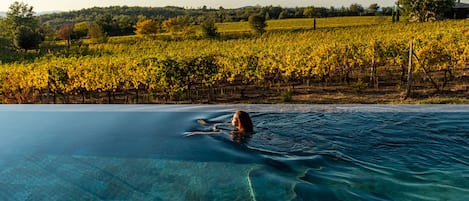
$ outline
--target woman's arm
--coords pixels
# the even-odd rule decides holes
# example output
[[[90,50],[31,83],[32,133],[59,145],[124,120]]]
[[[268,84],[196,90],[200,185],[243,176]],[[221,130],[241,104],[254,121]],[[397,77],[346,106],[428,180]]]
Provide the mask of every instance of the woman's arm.
[[[231,126],[231,124],[227,123],[215,123],[207,122],[207,121],[203,119],[200,119],[196,121],[201,125],[206,126],[210,126],[212,127],[212,131],[203,131],[185,132],[184,135],[186,137],[194,135],[208,135],[219,134],[223,134],[223,132],[217,127],[220,126]],[[223,131],[223,128],[222,129]]]
[[[213,128],[216,129],[218,129],[218,126],[226,126],[230,127],[233,126],[229,123],[215,123],[214,125],[213,123]]]
[[[208,135],[217,134],[221,134],[224,132],[216,131],[212,131],[206,132],[200,131],[197,131],[193,132],[186,132],[185,131],[184,136],[187,137],[195,135]]]
[[[207,121],[203,119],[200,119],[196,121],[201,125],[206,126],[213,126],[213,130],[216,131],[218,131],[218,126],[231,126],[231,124],[229,123],[217,123],[207,122]]]

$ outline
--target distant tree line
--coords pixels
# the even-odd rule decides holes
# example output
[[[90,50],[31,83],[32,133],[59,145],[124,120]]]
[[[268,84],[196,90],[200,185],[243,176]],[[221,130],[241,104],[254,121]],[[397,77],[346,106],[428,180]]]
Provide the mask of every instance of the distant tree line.
[[[105,20],[106,16],[126,16],[132,18],[135,22],[139,16],[144,16],[148,18],[158,18],[162,17],[164,19],[173,18],[178,16],[185,15],[192,17],[196,22],[200,23],[201,17],[209,15],[214,17],[217,22],[230,22],[247,21],[250,15],[256,14],[265,16],[267,20],[274,19],[299,18],[316,17],[356,16],[391,15],[393,7],[385,7],[381,8],[378,4],[371,4],[366,8],[359,4],[352,4],[348,7],[339,7],[341,8],[332,7],[328,8],[311,6],[307,7],[285,8],[278,6],[255,6],[232,9],[227,9],[220,7],[216,9],[204,7],[199,8],[161,7],[139,7],[117,6],[107,7],[103,8],[97,7],[75,11],[48,14],[39,16],[39,21],[53,27],[57,27],[61,25],[66,21],[73,21],[75,22]]]
[[[161,23],[166,20],[180,16],[186,16],[190,23],[197,25],[204,24],[208,19],[214,23],[231,22],[248,21],[250,16],[255,15],[263,16],[267,20],[279,19],[296,18],[330,17],[345,16],[353,16],[392,15],[393,7],[388,7],[380,8],[379,4],[372,4],[366,8],[359,4],[352,4],[348,7],[342,7],[338,8],[332,7],[328,8],[311,6],[307,7],[285,8],[278,6],[268,6],[262,7],[260,6],[246,7],[234,9],[227,9],[220,7],[216,9],[204,7],[198,8],[162,7],[139,7],[117,6],[101,8],[97,7],[75,11],[56,13],[38,16],[39,24],[42,24],[53,29],[58,29],[63,25],[67,23],[74,23],[86,22],[95,23],[101,27],[103,32],[109,36],[127,35],[134,34],[135,30],[135,25],[144,18],[153,20]]]

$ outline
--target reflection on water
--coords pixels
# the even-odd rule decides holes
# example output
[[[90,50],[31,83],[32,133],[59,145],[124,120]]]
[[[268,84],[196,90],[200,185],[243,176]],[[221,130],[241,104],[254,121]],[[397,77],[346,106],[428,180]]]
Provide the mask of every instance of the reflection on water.
[[[123,106],[120,110],[105,108],[94,112],[86,108],[54,111],[50,109],[4,109],[0,114],[1,129],[0,154],[0,200],[7,200],[466,200],[469,190],[469,110],[463,106],[431,106],[427,109],[421,106],[404,106],[402,110],[395,106],[304,106],[284,105],[275,110],[270,106],[249,106],[241,106],[250,113],[255,125],[255,134],[243,144],[231,141],[229,128],[224,134],[184,137],[183,133],[189,131],[205,131],[205,127],[199,125],[196,119],[207,119],[214,122],[229,122],[235,108],[231,106],[155,106],[134,111]]]

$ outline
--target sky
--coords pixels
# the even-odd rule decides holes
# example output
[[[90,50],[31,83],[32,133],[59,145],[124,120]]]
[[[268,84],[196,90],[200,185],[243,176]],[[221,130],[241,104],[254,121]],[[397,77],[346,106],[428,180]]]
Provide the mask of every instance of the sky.
[[[218,8],[221,6],[225,8],[237,8],[245,6],[252,6],[259,5],[264,6],[269,5],[287,7],[300,7],[309,6],[328,7],[333,6],[337,8],[343,6],[347,7],[354,3],[360,4],[364,7],[368,7],[370,4],[377,3],[380,7],[392,6],[396,0],[295,0],[260,0],[254,1],[240,0],[236,1],[230,0],[0,0],[0,11],[8,11],[9,6],[16,1],[27,3],[28,5],[33,6],[35,12],[54,11],[66,11],[79,10],[83,8],[115,6],[147,6],[152,7],[175,6],[190,8],[198,8],[204,5],[210,8]],[[469,0],[460,0],[464,3],[469,3]]]

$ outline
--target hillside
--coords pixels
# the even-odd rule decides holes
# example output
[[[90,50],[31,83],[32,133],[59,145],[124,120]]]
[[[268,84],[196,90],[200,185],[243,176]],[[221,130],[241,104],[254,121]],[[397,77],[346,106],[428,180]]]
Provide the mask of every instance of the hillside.
[[[47,24],[52,27],[58,27],[66,22],[96,21],[100,16],[104,16],[108,15],[113,16],[121,16],[123,15],[128,16],[136,20],[140,15],[152,18],[156,18],[158,16],[163,16],[166,18],[174,17],[185,14],[184,8],[172,7],[153,8],[151,7],[125,7],[115,6],[113,7],[97,7],[75,11],[62,12],[58,13],[47,14],[38,16],[39,22],[42,24]]]

